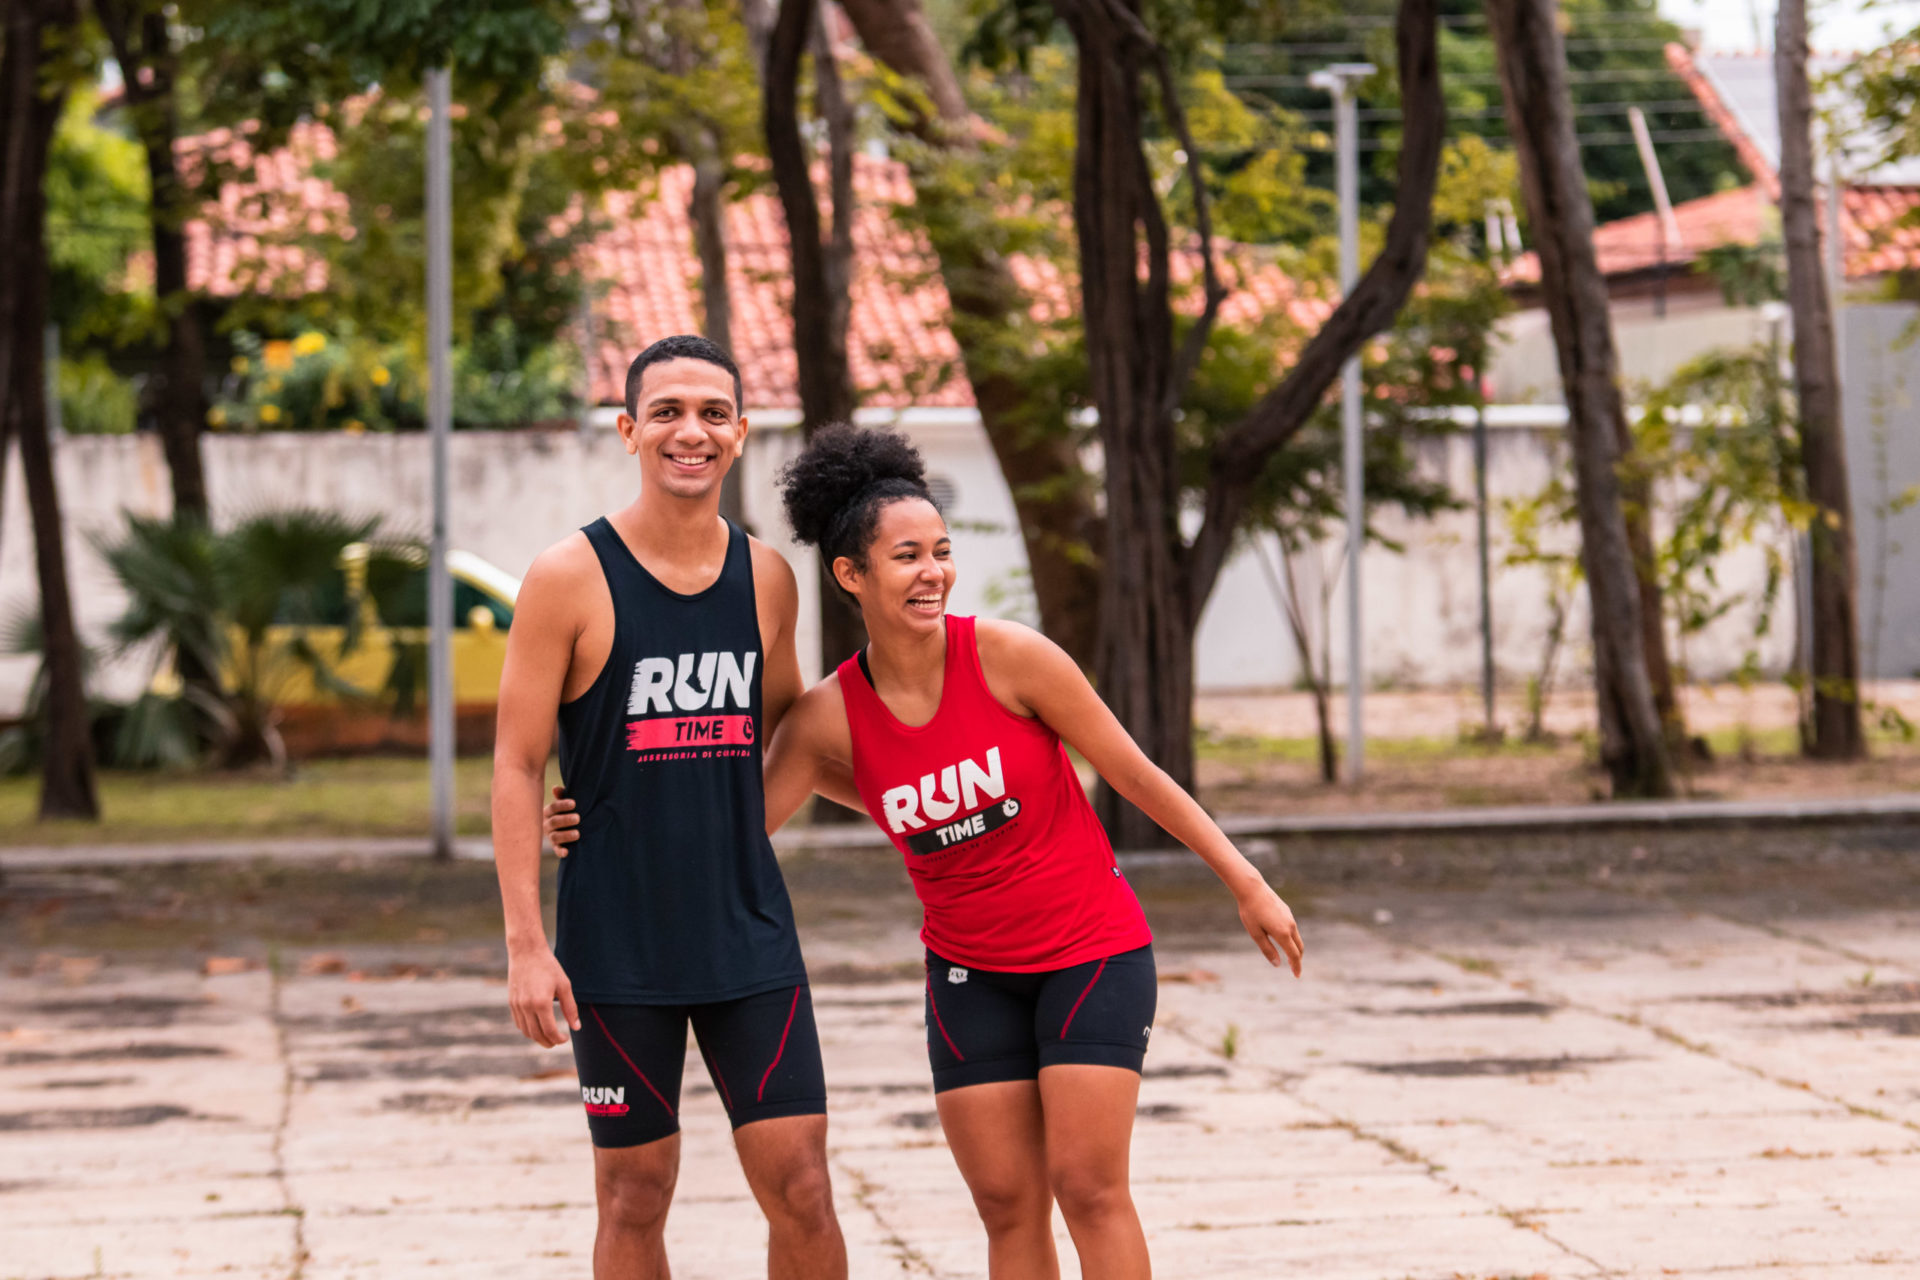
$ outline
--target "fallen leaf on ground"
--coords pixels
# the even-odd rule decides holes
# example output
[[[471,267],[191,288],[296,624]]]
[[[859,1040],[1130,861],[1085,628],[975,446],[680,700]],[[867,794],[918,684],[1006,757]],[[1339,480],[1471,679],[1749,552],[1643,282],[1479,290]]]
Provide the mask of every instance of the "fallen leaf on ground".
[[[322,952],[307,956],[300,964],[299,971],[302,975],[326,975],[345,973],[347,966],[345,957],[338,952]]]
[[[247,957],[227,956],[210,956],[204,962],[203,971],[206,976],[225,976],[245,973],[251,966]]]

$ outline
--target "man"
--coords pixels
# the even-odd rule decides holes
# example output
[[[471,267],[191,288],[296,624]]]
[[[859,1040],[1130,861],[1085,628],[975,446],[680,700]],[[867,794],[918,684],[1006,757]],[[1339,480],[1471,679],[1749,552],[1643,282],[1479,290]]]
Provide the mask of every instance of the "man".
[[[639,480],[636,500],[541,553],[520,591],[501,684],[492,799],[495,848],[509,947],[509,997],[516,1026],[543,1047],[571,1041],[595,1151],[598,1222],[595,1280],[667,1277],[663,1229],[679,1165],[678,1105],[688,1023],[732,1123],[743,1169],[770,1226],[769,1273],[778,1280],[843,1280],[848,1263],[832,1205],[825,1151],[825,1098],[817,1033],[787,893],[764,830],[761,746],[803,688],[794,645],[798,588],[784,559],[719,516],[721,480],[743,451],[748,429],[737,368],[722,348],[703,338],[679,335],[652,344],[631,363],[618,429]],[[539,885],[541,787],[557,724],[562,778],[579,807],[580,837],[561,871],[555,947],[544,936]],[[557,1002],[572,1035],[555,1023]]]

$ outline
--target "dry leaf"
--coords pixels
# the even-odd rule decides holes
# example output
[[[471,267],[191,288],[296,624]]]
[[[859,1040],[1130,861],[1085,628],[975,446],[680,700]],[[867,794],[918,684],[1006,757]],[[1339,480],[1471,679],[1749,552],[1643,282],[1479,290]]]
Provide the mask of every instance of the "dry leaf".
[[[227,976],[246,972],[250,967],[250,963],[246,957],[226,956],[210,956],[204,962],[203,971],[206,976]]]
[[[344,973],[348,965],[344,956],[336,952],[323,952],[310,955],[301,962],[299,972],[303,975],[327,975]]]

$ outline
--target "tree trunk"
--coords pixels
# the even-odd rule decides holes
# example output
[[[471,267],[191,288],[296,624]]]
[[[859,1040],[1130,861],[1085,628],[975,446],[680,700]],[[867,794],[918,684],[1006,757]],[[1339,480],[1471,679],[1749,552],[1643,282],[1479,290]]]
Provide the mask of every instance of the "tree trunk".
[[[1782,0],[1778,8],[1775,61],[1781,147],[1780,164],[1781,212],[1788,268],[1788,294],[1793,320],[1795,381],[1801,420],[1801,452],[1808,496],[1818,512],[1811,526],[1813,729],[1810,755],[1826,759],[1857,759],[1867,754],[1860,707],[1860,668],[1856,586],[1857,557],[1846,463],[1833,313],[1821,257],[1813,157],[1805,0]],[[1836,184],[1831,185],[1828,200],[1841,198]]]
[[[725,190],[727,174],[721,131],[711,120],[695,118],[674,131],[673,149],[691,165],[693,176],[688,212],[701,271],[702,334],[732,354],[728,248],[725,230]],[[705,0],[676,0],[680,20],[673,24],[669,46],[670,68],[678,76],[688,76],[695,70],[698,53],[688,31],[706,24]],[[736,523],[744,523],[741,467],[736,462],[722,482],[721,514]],[[636,6],[636,27],[644,20],[642,0]]]
[[[1193,657],[1183,539],[1178,526],[1180,490],[1169,396],[1174,372],[1167,229],[1141,144],[1146,120],[1139,84],[1148,51],[1119,27],[1102,0],[1060,0],[1056,5],[1078,47],[1077,131],[1073,184],[1089,371],[1105,458],[1107,513],[1096,671],[1101,695],[1136,741],[1177,783],[1191,790],[1193,775],[1192,711]],[[1112,840],[1125,849],[1163,843],[1157,824],[1104,785],[1095,804]],[[1139,277],[1139,229],[1147,238],[1146,280]]]
[[[1215,452],[1201,531],[1190,548],[1179,530],[1180,503],[1173,422],[1221,295],[1213,276],[1205,188],[1165,56],[1141,23],[1135,0],[1053,0],[1079,47],[1074,209],[1080,248],[1084,326],[1106,464],[1107,513],[1097,671],[1101,693],[1142,748],[1184,788],[1192,785],[1193,636],[1202,610],[1240,528],[1252,482],[1314,412],[1346,357],[1391,322],[1424,267],[1445,119],[1439,79],[1434,0],[1404,0],[1395,31],[1405,120],[1395,209],[1380,256],[1301,353],[1293,369],[1222,442]],[[1144,153],[1139,76],[1150,68],[1159,82],[1162,111],[1188,157],[1200,248],[1210,287],[1207,308],[1175,354],[1169,294],[1170,242]],[[1103,787],[1098,808],[1115,842],[1134,847],[1165,840],[1152,822]]]
[[[1667,738],[1650,677],[1642,581],[1623,505],[1624,442],[1628,440],[1604,282],[1592,247],[1593,213],[1575,135],[1564,48],[1552,0],[1486,0],[1505,94],[1506,114],[1516,144],[1523,188],[1541,266],[1542,285],[1565,388],[1581,535],[1581,556],[1589,587],[1602,758],[1616,797],[1672,795],[1674,788]]]
[[[149,392],[171,478],[175,514],[208,519],[209,505],[200,441],[208,410],[205,323],[200,302],[189,290],[185,227],[193,213],[196,193],[187,187],[176,162],[178,111],[175,95],[177,60],[164,11],[136,0],[95,0],[95,7],[120,67],[130,117],[146,155],[151,191],[150,211],[156,297],[166,328],[165,348]]]
[[[763,117],[769,156],[789,235],[793,282],[793,337],[805,435],[833,422],[851,422],[857,401],[848,356],[853,203],[852,186],[852,118],[814,0],[781,0],[769,43],[764,80]],[[816,96],[827,127],[829,182],[834,205],[830,239],[825,241],[808,153],[800,131],[798,88],[802,57],[810,43],[815,45]],[[820,556],[817,567],[821,631],[821,672],[829,672],[866,643],[858,612],[836,587],[828,564]],[[824,798],[814,806],[814,821],[837,823],[858,817]]]
[[[910,163],[910,175],[955,317],[952,326],[983,427],[1011,493],[1022,534],[1042,630],[1087,669],[1094,667],[1100,590],[1098,553],[1105,536],[1094,500],[1095,485],[1082,466],[1073,439],[1047,424],[1057,405],[1036,403],[1010,367],[1004,337],[1028,314],[1032,303],[1001,256],[968,229],[979,216],[966,208],[978,200],[939,180],[932,162],[944,154],[972,148],[976,120],[965,101],[954,69],[917,0],[843,0],[841,5],[871,56],[925,93],[925,101],[901,102],[903,127],[926,148]]]
[[[97,819],[99,815],[80,644],[73,618],[60,511],[47,422],[43,362],[49,284],[46,252],[44,176],[50,142],[64,103],[65,88],[44,49],[47,37],[78,22],[71,0],[13,0],[5,19],[5,44],[0,58],[0,239],[11,255],[7,287],[0,292],[0,417],[7,424],[0,437],[18,436],[34,535],[44,643],[46,725],[40,817]]]

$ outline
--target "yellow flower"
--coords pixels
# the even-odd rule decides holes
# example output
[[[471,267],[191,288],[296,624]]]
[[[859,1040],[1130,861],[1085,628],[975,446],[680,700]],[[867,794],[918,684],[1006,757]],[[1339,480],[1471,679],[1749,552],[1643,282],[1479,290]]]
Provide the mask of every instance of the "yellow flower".
[[[326,345],[326,339],[324,335],[316,331],[309,331],[300,335],[293,343],[294,354],[303,356],[316,353],[324,349]]]
[[[280,420],[281,412],[279,406],[270,403],[261,406],[259,412],[260,419],[263,423],[270,424],[276,423]]]
[[[291,368],[294,354],[292,342],[281,340],[267,342],[263,348],[263,362],[268,369],[283,372]]]
[[[278,392],[282,389],[283,383],[281,378],[276,375],[266,379],[264,383],[264,390],[269,394],[273,394]]]
[[[375,366],[370,375],[372,382],[377,386],[387,386],[391,380],[391,374],[385,366]]]
[[[235,355],[230,362],[231,371],[238,375],[243,375],[249,372],[251,362],[245,355]]]
[[[206,420],[209,426],[217,428],[223,426],[227,420],[226,412],[222,407],[216,406],[208,410]]]
[[[348,434],[356,435],[363,434],[366,429],[365,423],[357,419],[352,419],[343,424],[343,431]]]

